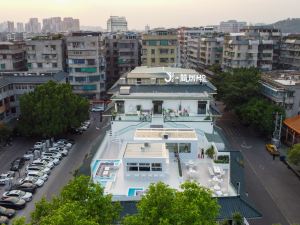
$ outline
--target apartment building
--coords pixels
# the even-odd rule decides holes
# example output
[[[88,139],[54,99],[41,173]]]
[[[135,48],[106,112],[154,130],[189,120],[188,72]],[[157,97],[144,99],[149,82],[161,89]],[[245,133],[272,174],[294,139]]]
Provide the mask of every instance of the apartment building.
[[[65,51],[65,42],[62,36],[49,36],[47,37],[37,37],[30,40],[26,41],[27,61],[28,72],[54,72],[65,71],[66,54]]]
[[[224,21],[220,22],[219,28],[219,32],[226,33],[236,33],[240,32],[242,28],[246,26],[248,24],[245,22],[241,22],[234,20],[227,20],[229,21]]]
[[[273,103],[283,107],[286,113],[286,117],[292,117],[300,114],[300,71],[283,71],[278,70],[276,71],[272,71],[262,74],[260,84],[261,82],[261,93]]]
[[[228,70],[226,69],[243,68],[257,67],[258,63],[258,52],[259,40],[252,40],[246,36],[245,37],[245,33],[230,33],[232,34],[225,35],[224,39],[223,52],[223,58],[222,65],[223,69]]]
[[[220,64],[220,66],[222,62],[223,48],[224,38],[222,37],[204,37],[200,39],[200,65],[199,63],[200,68],[204,68],[203,69],[207,67],[216,64]]]
[[[104,46],[102,33],[94,32],[75,32],[66,38],[67,54],[68,60],[67,60],[69,76],[69,82],[73,87],[73,91],[92,100],[96,100],[101,98],[101,94],[106,90],[106,63],[104,55]]]
[[[258,62],[258,68],[262,70],[261,71],[278,69],[279,67],[280,46],[281,42],[282,34],[280,30],[271,26],[248,26],[241,29],[242,32],[246,32],[244,34],[250,38],[254,38],[260,41],[259,45]]]
[[[43,76],[34,75],[27,72],[19,72],[13,71],[15,72],[0,72],[0,123],[6,123],[15,118],[19,117],[20,113],[19,100],[22,95],[26,93],[30,92],[34,90],[36,86],[46,83],[51,80],[60,83],[66,83],[66,74],[63,72],[50,74],[46,74]]]
[[[286,69],[295,69],[300,70],[300,35],[290,35],[288,36],[283,38],[281,45],[280,59],[280,63],[283,68]]]
[[[156,29],[150,31],[146,34],[142,34],[142,65],[147,66],[174,66],[179,64],[179,50],[177,38],[177,30],[173,29]]]
[[[25,49],[25,43],[23,42],[0,42],[0,72],[11,71],[18,71],[25,70],[26,66]]]
[[[25,32],[30,33],[40,33],[41,31],[41,24],[38,19],[39,18],[30,18],[28,23],[25,24]]]
[[[212,34],[218,31],[217,30],[214,26],[208,26],[206,27],[197,27],[191,28],[183,27],[178,29],[178,41],[180,57],[180,66],[185,67],[189,67],[188,62],[188,53],[191,49],[187,46],[197,39],[197,37],[201,37],[204,35]]]
[[[129,32],[123,33],[109,33],[105,34],[105,52],[107,67],[107,82],[108,86],[113,85],[119,78],[123,74],[133,69],[140,64],[140,49],[139,36],[137,33]]]
[[[107,21],[107,31],[110,32],[126,32],[128,30],[128,26],[127,21],[125,17],[114,16],[110,16],[110,17]]]
[[[199,68],[200,56],[200,37],[189,37],[187,41],[186,63],[184,63],[184,67],[186,68],[195,69],[195,70]]]
[[[61,17],[50,17],[52,18],[47,18],[43,19],[43,32],[53,32],[51,33],[66,32],[79,31],[80,29],[80,23],[79,19],[73,19],[72,17],[68,17],[61,19]]]

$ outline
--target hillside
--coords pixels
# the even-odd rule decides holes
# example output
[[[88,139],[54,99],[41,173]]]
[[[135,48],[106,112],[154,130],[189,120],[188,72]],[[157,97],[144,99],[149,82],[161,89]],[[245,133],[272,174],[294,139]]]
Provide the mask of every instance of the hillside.
[[[285,20],[279,21],[277,22],[272,24],[275,28],[279,28],[284,33],[300,33],[300,18],[294,18],[290,19],[290,18]]]

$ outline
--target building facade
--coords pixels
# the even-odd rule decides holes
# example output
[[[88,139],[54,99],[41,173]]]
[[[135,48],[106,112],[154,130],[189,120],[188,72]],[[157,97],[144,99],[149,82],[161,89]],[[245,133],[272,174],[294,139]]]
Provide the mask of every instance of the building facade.
[[[112,86],[120,77],[123,74],[133,69],[140,64],[140,49],[139,36],[137,33],[129,32],[122,33],[109,33],[105,34],[105,49],[106,47],[105,53],[107,65],[106,70],[107,68],[107,80],[108,86]]]
[[[300,70],[300,35],[290,35],[288,36],[283,38],[281,45],[280,54],[280,63],[282,68],[287,69],[295,69]]]
[[[0,70],[0,123],[6,123],[20,116],[20,111],[19,100],[22,95],[26,93],[30,92],[34,90],[36,86],[46,83],[51,80],[60,83],[66,83],[66,74],[62,72],[58,73],[48,74],[41,76],[33,75],[27,72],[15,72],[15,71],[11,73],[7,72],[3,73]]]
[[[107,21],[107,31],[110,32],[124,32],[128,31],[128,27],[126,18],[125,17],[111,16],[110,17]]]
[[[106,89],[106,61],[104,55],[104,42],[102,34],[97,32],[79,32],[77,33],[73,33],[66,38],[67,54],[67,60],[69,76],[69,81],[73,88],[73,91],[92,100],[96,100],[101,98],[102,94]]]
[[[223,52],[223,56],[222,65],[223,69],[227,70],[228,69],[257,67],[258,63],[258,52],[259,40],[253,40],[249,38],[243,33],[231,33],[233,34],[225,35],[224,39]]]
[[[28,23],[25,24],[25,32],[30,33],[41,33],[41,24],[38,19],[39,18],[30,18]]]
[[[40,37],[34,38],[36,39],[26,41],[27,61],[28,72],[40,72],[38,73],[47,72],[56,72],[65,71],[66,54],[65,49],[65,42],[62,37],[56,38],[50,36],[46,38]]]
[[[25,47],[25,42],[0,42],[0,72],[11,71],[21,71],[26,69]]]
[[[242,28],[246,26],[248,24],[245,22],[241,22],[234,20],[230,20],[228,21],[224,21],[220,22],[219,28],[219,32],[226,33],[236,33],[240,32]]]
[[[157,29],[149,31],[147,34],[142,34],[142,53],[141,62],[143,66],[175,66],[179,64],[179,48],[177,38],[177,31],[174,29],[165,30],[167,29]]]
[[[300,114],[300,71],[281,71],[277,71],[267,72],[263,74],[260,82],[261,84],[261,93],[268,99],[275,104],[283,107],[286,113],[286,117],[292,117]]]

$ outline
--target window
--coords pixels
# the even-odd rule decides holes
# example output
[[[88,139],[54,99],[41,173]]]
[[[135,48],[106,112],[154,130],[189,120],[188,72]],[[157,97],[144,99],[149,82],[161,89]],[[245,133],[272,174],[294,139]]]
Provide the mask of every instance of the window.
[[[51,45],[51,50],[56,50],[56,46],[55,45]]]
[[[141,105],[136,105],[136,109],[137,111],[141,111],[142,108]]]
[[[87,64],[90,65],[95,65],[96,64],[95,59],[87,59]]]
[[[155,40],[149,40],[148,43],[149,46],[156,46],[157,45],[157,41]]]
[[[168,58],[160,58],[160,63],[168,63],[169,62]]]
[[[139,163],[139,171],[150,171],[150,163]]]
[[[0,114],[0,120],[3,120],[5,116],[4,113],[5,112],[1,113]]]
[[[42,68],[43,66],[43,64],[41,63],[37,63],[38,68]]]
[[[169,50],[167,49],[160,49],[160,54],[168,54],[169,52]]]
[[[155,49],[151,49],[151,54],[155,54]]]
[[[3,105],[3,100],[0,100],[0,107],[4,106]]]
[[[3,70],[7,67],[6,66],[5,64],[0,64],[0,69]]]
[[[2,57],[3,59],[7,59],[7,55],[5,54],[3,54]]]
[[[141,84],[142,83],[142,79],[141,78],[137,78],[136,82],[137,80],[137,84]]]
[[[154,171],[162,171],[162,164],[160,163],[152,163],[151,166],[151,170]]]
[[[138,171],[138,168],[137,163],[127,163],[127,171]]]
[[[57,68],[57,63],[52,63],[52,67],[55,68]]]
[[[160,45],[163,46],[168,46],[168,40],[160,40]]]
[[[15,114],[16,112],[16,108],[14,107],[11,108],[11,113]]]
[[[15,101],[15,97],[14,96],[10,96],[10,102],[14,102]]]
[[[170,52],[172,54],[174,54],[174,49],[171,49]]]
[[[33,68],[32,67],[32,64],[31,63],[27,63],[28,70],[29,69]]]
[[[126,113],[125,112],[125,110],[124,101],[117,101],[116,103],[117,109],[117,113],[122,114]]]
[[[191,153],[191,143],[180,143],[179,146],[179,153]]]
[[[151,63],[155,63],[155,58],[151,58]]]
[[[207,102],[205,101],[198,101],[198,114],[206,114],[206,108]]]

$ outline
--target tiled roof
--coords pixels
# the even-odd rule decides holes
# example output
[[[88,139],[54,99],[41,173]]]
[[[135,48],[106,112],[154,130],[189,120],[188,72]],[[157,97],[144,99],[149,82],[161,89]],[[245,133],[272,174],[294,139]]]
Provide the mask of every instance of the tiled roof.
[[[247,202],[240,197],[238,196],[235,196],[231,197],[220,197],[216,199],[221,207],[219,217],[218,215],[217,220],[231,219],[233,213],[237,212],[241,213],[242,216],[248,219],[254,219],[261,218],[262,216],[258,211]],[[137,212],[136,201],[122,201],[124,202],[120,202],[123,209],[121,213],[121,217],[128,215],[136,214]]]
[[[285,125],[299,134],[300,134],[300,115],[297,115],[297,116],[285,119],[284,122]]]

